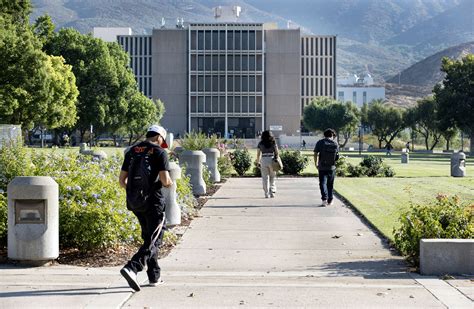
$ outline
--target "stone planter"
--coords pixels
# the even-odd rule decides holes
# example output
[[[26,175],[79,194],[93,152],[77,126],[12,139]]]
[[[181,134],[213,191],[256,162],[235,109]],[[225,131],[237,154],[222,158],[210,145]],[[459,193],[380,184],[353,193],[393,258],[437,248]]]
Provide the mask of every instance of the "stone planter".
[[[166,222],[167,226],[177,225],[181,224],[181,209],[177,201],[177,196],[176,191],[177,187],[176,180],[181,178],[181,169],[177,163],[173,162],[169,162],[170,173],[170,177],[173,181],[173,185],[169,188],[162,187],[166,202]]]
[[[206,161],[206,155],[201,151],[194,151],[186,150],[180,153],[179,160],[179,165],[186,168],[186,174],[190,176],[190,181],[192,185],[194,195],[204,195],[206,192],[206,185],[203,178],[202,168],[202,164]]]
[[[220,174],[218,168],[218,158],[220,157],[220,153],[218,149],[214,148],[206,148],[202,150],[205,153],[206,157],[206,164],[210,172],[211,177],[211,181],[214,183],[220,182]]]

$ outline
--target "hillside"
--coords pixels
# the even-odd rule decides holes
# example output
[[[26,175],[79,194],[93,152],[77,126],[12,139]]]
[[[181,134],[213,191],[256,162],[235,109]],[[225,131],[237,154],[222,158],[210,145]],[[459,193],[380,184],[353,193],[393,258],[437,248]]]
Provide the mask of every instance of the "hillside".
[[[242,5],[241,21],[246,22],[276,22],[282,27],[286,27],[287,21],[291,19],[293,27],[301,27],[304,32],[319,34],[338,34],[338,74],[370,72],[378,82],[383,82],[409,66],[447,47],[474,40],[474,13],[473,0],[296,0],[156,0],[32,0],[35,8],[32,15],[32,20],[48,12],[58,27],[73,27],[84,33],[90,32],[94,26],[128,26],[133,28],[134,33],[150,33],[153,28],[160,27],[161,19],[165,18],[167,24],[174,24],[177,17],[182,17],[185,21],[208,22],[214,21],[212,7],[219,5]]]
[[[437,83],[441,82],[445,76],[440,70],[442,58],[447,57],[455,59],[459,59],[468,54],[469,53],[474,53],[474,41],[467,43],[461,44],[444,50],[433,55],[423,60],[412,65],[401,72],[400,76],[397,75],[388,80],[389,83],[398,83],[407,85],[424,86],[432,88]]]

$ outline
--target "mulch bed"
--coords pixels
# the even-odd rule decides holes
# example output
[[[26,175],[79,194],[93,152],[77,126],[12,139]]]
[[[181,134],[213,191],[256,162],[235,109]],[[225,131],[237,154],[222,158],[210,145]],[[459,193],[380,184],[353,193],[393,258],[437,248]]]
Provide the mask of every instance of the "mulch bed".
[[[84,251],[76,248],[60,249],[59,257],[53,263],[87,267],[94,267],[117,266],[123,265],[131,258],[138,248],[136,245],[123,245],[112,248],[109,248],[91,251]],[[217,192],[221,185],[208,186],[206,195],[197,198],[197,204],[196,209],[200,210],[211,196]],[[174,246],[170,244],[161,245],[159,258],[165,257],[172,250]],[[0,248],[0,264],[10,263],[14,263],[7,258],[7,248]],[[182,219],[181,226],[189,226],[193,218]],[[224,179],[221,183],[226,181]]]

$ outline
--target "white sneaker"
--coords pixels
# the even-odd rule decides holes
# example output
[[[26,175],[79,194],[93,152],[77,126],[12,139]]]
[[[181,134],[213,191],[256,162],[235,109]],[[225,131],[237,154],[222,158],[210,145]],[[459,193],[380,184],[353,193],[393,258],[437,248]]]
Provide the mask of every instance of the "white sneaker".
[[[326,205],[331,206],[335,203],[334,202],[332,199],[329,203],[328,201],[328,204]]]
[[[126,279],[129,285],[132,289],[136,291],[140,291],[140,286],[137,279],[137,274],[132,270],[127,267],[123,267],[120,271],[121,275]]]
[[[154,287],[164,284],[164,282],[161,278],[156,282],[150,282],[150,280],[148,286],[153,287]]]
[[[327,200],[323,200],[321,205],[324,207],[329,205],[328,204]]]

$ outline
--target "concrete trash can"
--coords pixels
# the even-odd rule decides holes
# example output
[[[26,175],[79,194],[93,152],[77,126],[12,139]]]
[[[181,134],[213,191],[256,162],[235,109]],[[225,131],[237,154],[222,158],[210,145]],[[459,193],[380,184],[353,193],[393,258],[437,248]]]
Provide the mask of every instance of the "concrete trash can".
[[[401,154],[401,163],[404,164],[408,164],[409,162],[409,153],[405,152]]]
[[[59,253],[59,195],[58,184],[50,177],[15,177],[8,185],[7,193],[8,197],[8,258],[15,260],[41,262],[45,263],[58,257]]]
[[[457,152],[459,153],[453,153],[451,156],[451,176],[456,177],[465,177],[466,175],[466,165],[465,167],[466,159],[466,154],[461,151]]]

